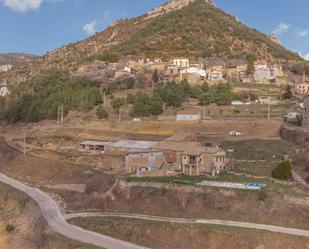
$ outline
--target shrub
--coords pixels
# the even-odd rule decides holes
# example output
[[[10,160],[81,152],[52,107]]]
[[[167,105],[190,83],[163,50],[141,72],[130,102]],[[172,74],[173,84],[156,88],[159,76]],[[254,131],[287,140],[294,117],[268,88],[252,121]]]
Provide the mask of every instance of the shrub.
[[[125,102],[125,100],[121,98],[116,97],[118,98],[113,98],[111,102],[111,104],[114,110],[116,110],[118,113],[120,109],[124,104]]]
[[[135,95],[131,94],[127,94],[126,101],[128,104],[133,104],[135,101]]]
[[[101,54],[97,55],[95,59],[108,62],[118,62],[120,58],[120,55],[117,53],[112,52],[108,51],[106,51]]]
[[[291,99],[293,96],[292,87],[289,85],[287,85],[285,91],[282,95],[282,98],[285,99]]]
[[[258,200],[261,201],[265,202],[266,198],[267,200],[268,195],[266,191],[264,190],[260,190],[258,196]]]
[[[290,180],[292,175],[292,169],[291,165],[289,161],[285,161],[283,162],[282,162],[273,170],[272,174],[273,178],[275,178],[281,180]]]
[[[254,101],[258,100],[258,95],[254,93],[249,93],[250,101]]]
[[[134,78],[131,77],[125,80],[126,89],[132,89],[134,87],[135,83],[135,82]]]
[[[134,96],[133,108],[132,106],[131,116],[136,117],[147,117],[151,115],[157,116],[163,112],[163,102],[161,98],[156,94],[150,97],[145,93],[139,93]]]
[[[9,223],[6,227],[6,231],[9,233],[10,233],[14,231],[16,230],[14,229],[16,229],[14,225],[10,224]]]
[[[96,116],[100,119],[106,119],[108,118],[108,114],[106,110],[101,106],[99,106],[96,111]]]

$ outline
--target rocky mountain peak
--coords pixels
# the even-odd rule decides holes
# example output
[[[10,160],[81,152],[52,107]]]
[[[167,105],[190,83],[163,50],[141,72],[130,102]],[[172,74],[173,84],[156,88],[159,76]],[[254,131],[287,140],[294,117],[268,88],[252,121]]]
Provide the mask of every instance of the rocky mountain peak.
[[[147,19],[160,16],[161,15],[163,15],[172,11],[180,9],[198,0],[169,0],[167,3],[156,8],[155,8],[149,12],[147,14],[145,18],[146,19]],[[214,5],[213,1],[211,0],[203,0],[207,3]]]

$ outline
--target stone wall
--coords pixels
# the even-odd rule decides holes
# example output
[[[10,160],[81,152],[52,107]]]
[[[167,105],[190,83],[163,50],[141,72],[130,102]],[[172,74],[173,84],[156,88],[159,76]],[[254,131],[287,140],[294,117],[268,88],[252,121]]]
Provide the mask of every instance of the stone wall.
[[[301,144],[309,144],[309,129],[305,129],[301,127],[293,126],[292,126],[288,124],[284,124],[280,131],[280,134],[283,139],[296,143]]]

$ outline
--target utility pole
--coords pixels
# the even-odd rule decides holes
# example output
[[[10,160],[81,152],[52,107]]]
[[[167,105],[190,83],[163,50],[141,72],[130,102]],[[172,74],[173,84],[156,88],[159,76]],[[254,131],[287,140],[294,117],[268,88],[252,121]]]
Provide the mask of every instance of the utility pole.
[[[26,132],[24,132],[24,136],[23,147],[23,153],[25,157],[26,155]]]
[[[57,120],[57,124],[58,126],[62,126],[64,122],[64,110],[63,105],[59,106],[58,105]]]
[[[271,113],[270,102],[268,105],[268,120],[270,120]]]
[[[103,106],[105,106],[106,102],[106,92],[104,90],[103,97]]]
[[[119,120],[118,120],[120,124],[121,122],[121,106],[119,109]]]
[[[64,120],[64,112],[63,105],[61,105],[61,126],[63,126]]]
[[[57,108],[57,124],[59,127],[59,112],[60,114],[59,109],[59,105]]]
[[[206,120],[206,100],[204,100],[204,105],[203,114],[204,118],[202,119]]]

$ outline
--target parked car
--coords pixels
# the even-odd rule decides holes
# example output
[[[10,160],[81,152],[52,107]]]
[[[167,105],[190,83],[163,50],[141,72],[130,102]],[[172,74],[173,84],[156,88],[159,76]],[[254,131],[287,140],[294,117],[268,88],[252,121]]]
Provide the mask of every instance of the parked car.
[[[241,136],[242,134],[240,132],[236,131],[230,131],[229,134],[229,136],[235,136],[233,137],[237,136]]]
[[[230,153],[234,153],[236,151],[233,149],[227,149],[227,152]]]

